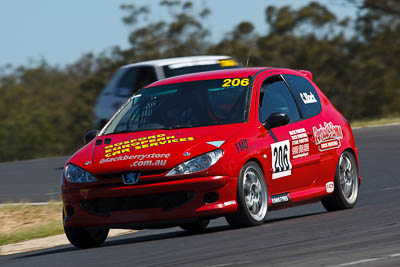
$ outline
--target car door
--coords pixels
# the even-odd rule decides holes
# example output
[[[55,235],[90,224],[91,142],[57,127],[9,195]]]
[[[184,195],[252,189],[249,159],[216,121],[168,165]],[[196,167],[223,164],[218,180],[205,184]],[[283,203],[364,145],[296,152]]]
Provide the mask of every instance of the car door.
[[[319,155],[317,150],[311,148],[311,144],[312,132],[309,131],[309,126],[307,120],[303,120],[295,99],[281,75],[277,75],[267,78],[262,82],[259,95],[259,121],[262,123],[268,119],[273,113],[286,113],[289,117],[289,124],[269,129],[264,129],[269,133],[265,135],[268,152],[267,160],[270,160],[271,167],[270,171],[271,179],[270,194],[276,194],[295,190],[311,186],[319,176]]]
[[[312,149],[318,152],[320,156],[320,166],[321,170],[326,170],[331,168],[328,166],[335,166],[336,164],[335,160],[336,148],[340,147],[343,136],[342,130],[340,125],[336,125],[335,122],[326,117],[320,115],[322,108],[321,101],[316,90],[311,82],[304,77],[298,75],[288,74],[283,75],[283,76],[288,85],[293,91],[295,96],[300,104],[300,107],[303,118],[309,122],[307,125],[307,131],[311,131],[313,134],[313,138],[310,149]],[[326,179],[327,174],[321,171],[321,178]]]

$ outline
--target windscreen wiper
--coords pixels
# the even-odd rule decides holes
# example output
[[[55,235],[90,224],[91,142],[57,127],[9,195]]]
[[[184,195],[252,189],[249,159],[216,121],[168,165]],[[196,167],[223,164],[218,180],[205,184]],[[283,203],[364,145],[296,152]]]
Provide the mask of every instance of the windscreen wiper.
[[[187,128],[191,128],[194,126],[190,124],[180,124],[182,125],[177,124],[179,125],[170,126],[167,128],[171,130],[172,129],[176,129]]]
[[[131,131],[125,130],[121,131],[113,132],[105,134],[106,135],[112,135],[116,134],[127,133]]]

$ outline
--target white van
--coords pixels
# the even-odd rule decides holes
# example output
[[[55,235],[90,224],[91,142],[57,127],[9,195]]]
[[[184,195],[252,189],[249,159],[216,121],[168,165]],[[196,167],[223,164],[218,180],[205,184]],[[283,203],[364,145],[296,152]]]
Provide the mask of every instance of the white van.
[[[235,68],[239,67],[237,62],[230,57],[226,56],[196,56],[192,57],[187,57],[163,59],[148,61],[122,66],[115,74],[103,90],[97,101],[95,108],[95,124],[98,129],[102,128],[111,117],[128,98],[138,90],[155,81],[174,76],[191,73],[230,68]]]

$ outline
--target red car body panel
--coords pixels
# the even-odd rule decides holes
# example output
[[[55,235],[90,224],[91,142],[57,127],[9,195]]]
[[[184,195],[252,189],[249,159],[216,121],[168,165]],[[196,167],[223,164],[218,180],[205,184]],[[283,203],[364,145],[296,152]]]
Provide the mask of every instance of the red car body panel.
[[[162,80],[147,86],[150,87],[181,82],[214,79],[253,77],[249,114],[247,122],[232,124],[169,130],[156,130],[98,136],[73,155],[67,163],[81,167],[98,178],[97,183],[70,183],[63,176],[62,197],[64,205],[64,225],[80,227],[101,226],[113,228],[137,228],[160,225],[166,221],[175,221],[217,217],[237,211],[236,193],[238,176],[243,165],[250,160],[257,162],[263,171],[268,189],[268,209],[273,210],[318,201],[332,192],[328,187],[334,180],[337,163],[342,152],[349,149],[353,152],[358,162],[357,151],[350,125],[311,80],[312,76],[311,72],[276,68],[249,68],[191,74]],[[258,100],[262,83],[267,77],[286,74],[296,75],[307,79],[314,87],[320,99],[322,110],[318,115],[267,131],[258,119],[259,109]],[[162,208],[148,208],[115,210],[103,215],[88,211],[84,204],[96,200],[151,196],[166,194],[175,192],[190,192],[191,196],[186,202],[170,209]],[[179,164],[189,159],[218,148],[213,142],[222,142],[219,148],[223,150],[223,155],[217,163],[204,171],[186,175],[166,176],[166,173]],[[273,173],[271,144],[290,141],[292,149],[290,161],[292,166],[290,175],[277,179]],[[139,184],[134,185],[122,184],[121,171],[142,171]],[[307,141],[307,156],[294,157],[295,150],[297,137]],[[291,201],[274,205],[271,196],[288,193]],[[205,195],[210,192],[218,193],[219,199],[209,204],[204,201]]]

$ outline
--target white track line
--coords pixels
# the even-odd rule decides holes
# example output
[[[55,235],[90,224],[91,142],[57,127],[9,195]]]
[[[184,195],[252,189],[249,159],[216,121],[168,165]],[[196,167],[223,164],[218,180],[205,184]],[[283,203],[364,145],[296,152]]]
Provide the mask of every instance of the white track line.
[[[367,259],[356,261],[345,263],[337,265],[334,265],[334,267],[350,266],[353,265],[364,263],[376,261],[381,259],[383,258],[370,258],[372,259]]]
[[[378,261],[378,260],[382,260],[390,258],[400,257],[400,253],[395,253],[397,254],[391,254],[386,256],[374,258],[365,259],[357,261],[349,262],[337,265],[330,266],[333,267],[339,267],[355,265],[364,263]]]
[[[227,266],[240,265],[253,263],[250,261],[244,261],[242,262],[234,262],[221,264],[213,265],[209,265],[206,267],[220,267]]]
[[[65,235],[61,233],[61,235],[52,236],[48,237],[35,239],[21,242],[12,244],[4,245],[0,246],[0,256],[26,252],[36,250],[56,247],[57,246],[66,245],[70,244]],[[136,232],[136,230],[118,229],[111,229],[109,235],[111,237],[129,234]]]
[[[388,187],[383,189],[382,190],[382,191],[391,190],[399,190],[400,188],[400,187]]]

